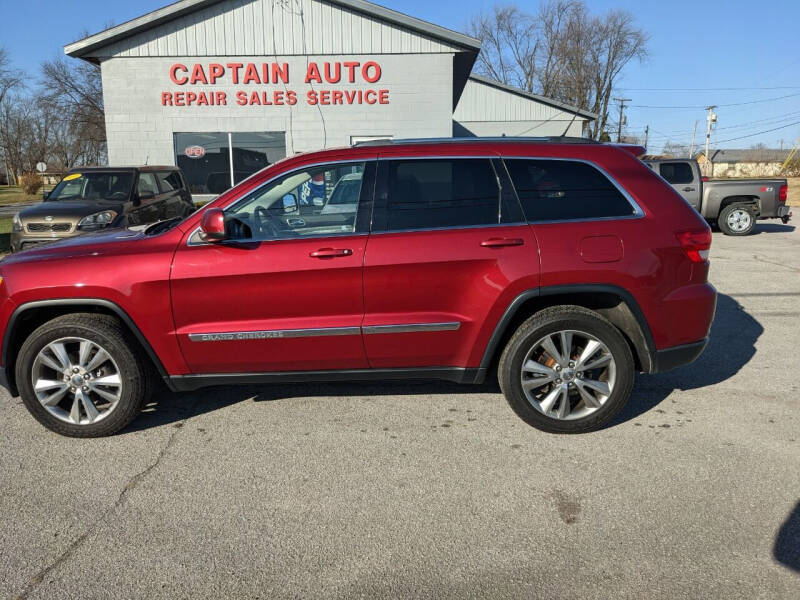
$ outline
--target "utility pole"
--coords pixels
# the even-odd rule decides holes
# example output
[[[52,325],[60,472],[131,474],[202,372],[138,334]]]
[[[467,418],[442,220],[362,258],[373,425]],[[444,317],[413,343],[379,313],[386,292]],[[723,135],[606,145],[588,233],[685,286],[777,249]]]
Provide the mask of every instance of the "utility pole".
[[[620,106],[620,113],[618,127],[618,132],[617,143],[621,142],[622,126],[623,126],[625,102],[630,102],[632,99],[620,98],[613,98],[614,102],[619,102]]]
[[[648,146],[649,132],[649,124],[648,124],[645,129],[645,136],[644,143],[645,151],[646,151]]]
[[[692,138],[689,155],[689,159],[693,157],[695,141],[696,137],[696,133],[699,121],[697,119],[694,124],[694,128]]]
[[[717,115],[713,111],[716,107],[716,105],[712,105],[705,108],[708,112],[707,119],[707,127],[705,147],[705,154],[706,160],[709,160],[709,151],[710,139],[712,124],[717,122]]]

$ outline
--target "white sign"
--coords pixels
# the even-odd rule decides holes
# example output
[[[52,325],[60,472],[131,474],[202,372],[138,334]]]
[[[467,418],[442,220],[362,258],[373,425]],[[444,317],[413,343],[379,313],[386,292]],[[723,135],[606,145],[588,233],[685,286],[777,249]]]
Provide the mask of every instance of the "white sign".
[[[43,173],[46,171],[47,167],[46,163],[42,162],[38,162],[36,165],[36,168],[38,172]]]

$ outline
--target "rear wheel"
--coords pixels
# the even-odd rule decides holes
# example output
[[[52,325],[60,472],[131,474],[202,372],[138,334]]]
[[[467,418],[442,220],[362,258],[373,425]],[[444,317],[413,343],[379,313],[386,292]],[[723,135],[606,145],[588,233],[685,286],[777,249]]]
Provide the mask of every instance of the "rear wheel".
[[[734,236],[743,236],[751,234],[754,230],[757,218],[752,206],[744,204],[730,204],[722,209],[719,216],[718,221],[719,228],[724,234]]]
[[[97,437],[111,434],[126,426],[136,417],[151,391],[150,369],[135,345],[128,341],[126,332],[115,318],[106,315],[90,314],[72,314],[60,317],[46,323],[34,331],[23,344],[17,360],[16,379],[23,401],[29,411],[44,426],[60,434],[75,437]]]
[[[541,430],[557,433],[579,433],[596,429],[608,423],[627,402],[633,386],[634,362],[628,343],[616,327],[597,313],[578,306],[564,306],[546,309],[536,314],[523,323],[509,341],[500,359],[498,376],[501,388],[513,410],[527,423]]]

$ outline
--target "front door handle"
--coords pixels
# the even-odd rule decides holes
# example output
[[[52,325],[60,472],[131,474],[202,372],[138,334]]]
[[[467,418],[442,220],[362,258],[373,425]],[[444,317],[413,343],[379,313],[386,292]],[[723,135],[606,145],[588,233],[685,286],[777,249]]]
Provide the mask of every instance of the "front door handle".
[[[352,249],[321,248],[321,249],[314,251],[309,254],[310,257],[323,259],[327,258],[342,257],[350,256],[354,253]]]
[[[487,247],[491,248],[513,246],[519,246],[524,245],[524,240],[519,238],[491,238],[481,242],[481,247]]]
[[[684,186],[683,191],[688,192],[695,191],[695,188],[693,187],[685,187]]]

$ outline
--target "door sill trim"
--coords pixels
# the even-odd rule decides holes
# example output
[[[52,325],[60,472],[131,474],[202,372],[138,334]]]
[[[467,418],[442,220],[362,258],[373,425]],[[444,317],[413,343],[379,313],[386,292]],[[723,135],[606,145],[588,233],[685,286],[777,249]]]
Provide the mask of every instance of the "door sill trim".
[[[485,380],[486,368],[437,367],[415,368],[365,369],[314,371],[290,371],[282,372],[198,374],[171,376],[165,380],[170,389],[179,392],[193,391],[205,387],[221,385],[231,385],[271,383],[289,383],[384,380],[423,379],[437,379],[467,384],[474,383],[481,383]]]

